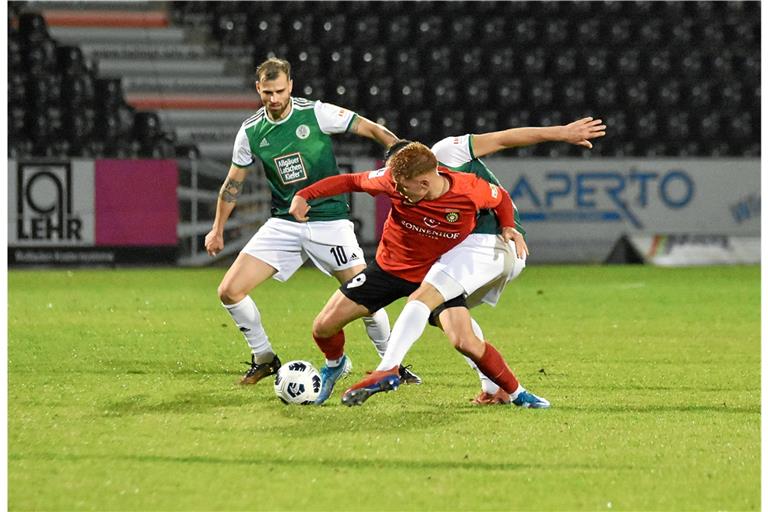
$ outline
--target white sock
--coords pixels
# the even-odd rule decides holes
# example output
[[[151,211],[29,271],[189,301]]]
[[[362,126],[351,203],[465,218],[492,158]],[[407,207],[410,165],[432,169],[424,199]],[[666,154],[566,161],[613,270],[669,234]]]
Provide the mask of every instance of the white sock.
[[[471,368],[473,368],[478,374],[482,390],[487,393],[494,394],[499,390],[499,386],[496,384],[480,371],[476,364],[469,357],[465,356],[465,358]],[[484,340],[483,332],[481,328],[474,318],[471,318],[472,329],[475,334],[480,340]]]
[[[402,312],[394,324],[386,352],[376,370],[384,371],[400,365],[406,354],[415,342],[422,334],[427,324],[430,313],[429,307],[416,299],[407,303]]]
[[[267,335],[262,325],[259,311],[255,303],[250,296],[246,296],[244,299],[237,303],[232,305],[222,304],[231,315],[236,325],[242,332],[246,340],[257,363],[270,362],[274,356],[274,352],[270,343]]]
[[[389,319],[386,310],[382,308],[377,311],[371,316],[362,317],[368,335],[380,357],[382,357],[386,351],[388,342],[390,335],[390,330]]]
[[[334,367],[338,367],[341,363],[342,360],[344,356],[341,356],[343,357],[337,359],[331,360],[327,359],[325,360],[326,364],[329,368]]]

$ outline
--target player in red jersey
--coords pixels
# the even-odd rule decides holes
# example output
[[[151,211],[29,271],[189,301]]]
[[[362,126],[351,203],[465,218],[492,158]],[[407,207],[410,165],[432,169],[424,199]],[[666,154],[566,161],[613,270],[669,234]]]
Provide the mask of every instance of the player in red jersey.
[[[475,358],[484,356],[488,346],[480,327],[470,316],[469,308],[484,302],[494,306],[507,283],[519,275],[525,267],[526,260],[501,241],[497,235],[498,225],[492,213],[483,211],[478,218],[477,227],[467,239],[443,255],[428,273],[419,289],[410,296],[409,300],[417,300],[424,305],[408,304],[393,327],[387,349],[376,371],[355,384],[342,395],[342,404],[359,406],[373,394],[391,389],[399,384],[392,376],[391,368],[397,365],[420,336],[426,325],[425,311],[430,310],[429,322],[440,327],[457,350],[464,354],[471,367],[478,371],[483,391],[472,402],[478,404],[504,403],[529,408],[549,408],[548,401],[529,392],[515,380],[509,379],[501,386],[491,380],[478,369],[469,353]],[[587,117],[564,126],[535,128],[516,128],[490,133],[447,137],[431,148],[441,165],[451,170],[472,173],[498,185],[498,179],[480,158],[506,148],[557,140],[591,148],[590,139],[604,136],[606,127],[602,121]],[[392,154],[409,142],[400,140],[387,151]],[[437,280],[443,283],[442,288],[450,295],[434,290],[433,283]],[[446,300],[443,304],[435,305],[441,298]],[[518,224],[517,229],[526,234]]]
[[[372,172],[333,176],[297,192],[289,211],[297,220],[306,221],[309,207],[307,200],[350,191],[364,191],[373,195],[386,194],[392,199],[392,209],[386,221],[374,264],[343,285],[331,298],[316,318],[313,327],[313,337],[326,357],[326,363],[321,371],[323,378],[322,388],[317,403],[322,403],[330,396],[335,382],[349,372],[349,358],[345,355],[343,327],[350,322],[414,292],[430,268],[441,255],[464,240],[475,226],[477,212],[481,209],[494,208],[499,219],[504,240],[513,241],[519,254],[528,254],[523,236],[514,227],[514,208],[507,191],[473,175],[461,173],[450,173],[439,169],[434,154],[424,145],[412,142],[391,158],[387,168]],[[511,376],[511,372],[499,355],[497,359],[479,358],[477,364],[488,371],[489,375]]]

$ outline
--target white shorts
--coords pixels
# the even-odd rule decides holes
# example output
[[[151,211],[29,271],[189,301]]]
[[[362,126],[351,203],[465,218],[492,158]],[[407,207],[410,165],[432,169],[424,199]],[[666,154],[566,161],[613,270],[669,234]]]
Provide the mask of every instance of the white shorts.
[[[441,293],[446,301],[466,293],[468,308],[484,303],[495,306],[507,283],[518,277],[525,267],[525,260],[516,256],[513,242],[505,243],[500,236],[487,234],[471,234],[466,239],[446,253],[433,265],[424,279]]]
[[[355,236],[352,222],[347,220],[319,221],[300,223],[277,218],[270,218],[247,243],[241,252],[263,261],[277,270],[273,278],[279,281],[286,281],[309,259],[322,271],[328,274],[366,263],[364,255]]]

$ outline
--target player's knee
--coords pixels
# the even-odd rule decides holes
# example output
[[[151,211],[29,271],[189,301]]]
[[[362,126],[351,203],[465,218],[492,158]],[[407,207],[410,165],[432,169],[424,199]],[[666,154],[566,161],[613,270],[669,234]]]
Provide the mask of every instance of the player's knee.
[[[333,336],[338,330],[333,323],[329,315],[322,313],[313,320],[312,334],[314,338],[327,338]]]
[[[222,282],[217,289],[217,293],[219,298],[222,303],[228,305],[237,303],[241,301],[246,297],[246,293],[232,286],[231,283]]]

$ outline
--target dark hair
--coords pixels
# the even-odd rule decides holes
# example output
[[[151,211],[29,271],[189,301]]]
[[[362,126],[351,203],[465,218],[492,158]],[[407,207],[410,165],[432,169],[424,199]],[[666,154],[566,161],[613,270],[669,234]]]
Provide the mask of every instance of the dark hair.
[[[256,81],[267,80],[273,80],[277,78],[280,73],[285,73],[288,79],[291,80],[291,66],[289,62],[285,60],[273,57],[271,57],[259,65],[256,69]]]
[[[411,140],[401,139],[392,144],[385,152],[385,161],[388,160],[402,149],[412,142]]]
[[[438,162],[435,156],[428,147],[418,142],[410,142],[404,147],[390,158],[388,165],[393,177],[397,180],[404,179],[411,179],[428,173],[437,169]]]

